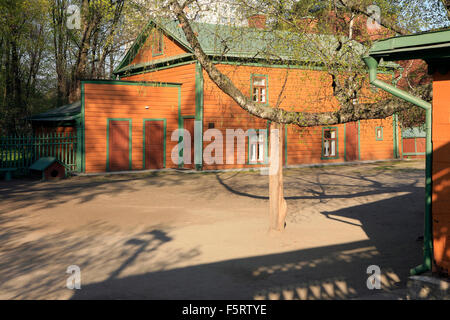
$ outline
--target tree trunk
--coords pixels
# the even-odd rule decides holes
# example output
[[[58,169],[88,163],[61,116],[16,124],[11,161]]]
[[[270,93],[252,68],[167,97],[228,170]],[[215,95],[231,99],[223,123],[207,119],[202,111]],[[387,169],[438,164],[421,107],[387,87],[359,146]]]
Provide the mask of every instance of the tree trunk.
[[[285,227],[285,220],[287,212],[287,205],[284,198],[283,179],[283,145],[282,124],[272,122],[270,126],[271,131],[270,148],[270,157],[269,180],[269,210],[270,222],[269,231],[283,231]]]

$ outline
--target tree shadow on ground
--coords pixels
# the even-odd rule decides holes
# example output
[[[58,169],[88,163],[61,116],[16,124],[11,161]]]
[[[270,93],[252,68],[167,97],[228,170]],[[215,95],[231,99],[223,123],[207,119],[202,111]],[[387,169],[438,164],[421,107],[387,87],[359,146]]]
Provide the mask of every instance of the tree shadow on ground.
[[[109,176],[95,176],[75,177],[55,182],[45,182],[34,179],[28,178],[15,179],[8,182],[4,181],[0,181],[0,213],[22,209],[32,206],[38,206],[38,209],[45,209],[52,208],[72,200],[76,200],[78,204],[90,202],[103,195],[117,195],[137,191],[142,187],[150,186],[159,187],[167,187],[191,184],[201,178],[201,175],[189,174],[185,173],[168,171],[169,172],[155,172],[136,174],[128,174]]]
[[[67,292],[66,281],[69,276],[66,272],[67,267],[73,265],[79,266],[82,272],[82,282],[85,275],[97,275],[106,281],[111,281],[120,277],[125,269],[141,263],[142,255],[148,262],[149,267],[157,268],[167,268],[181,261],[186,261],[198,255],[198,250],[194,249],[179,251],[166,252],[166,258],[163,264],[151,261],[159,250],[164,250],[164,245],[173,240],[167,230],[155,228],[129,237],[115,237],[113,241],[104,241],[116,232],[109,225],[103,224],[89,226],[97,233],[88,231],[82,235],[78,234],[74,236],[69,232],[61,232],[53,234],[45,234],[25,242],[8,242],[8,251],[0,250],[0,278],[2,282],[0,286],[0,294],[6,295],[10,299],[53,299]],[[25,237],[27,230],[20,230]],[[98,238],[98,232],[103,236]],[[2,238],[2,244],[7,243]],[[89,248],[88,253],[83,249]],[[127,294],[126,289],[123,294]]]
[[[421,248],[422,243],[416,241],[416,234],[421,232],[422,215],[409,202],[418,194],[411,194],[330,212],[322,212],[326,216],[347,223],[345,219],[358,219],[369,238],[368,240],[307,249],[283,253],[237,259],[146,273],[122,278],[111,277],[104,281],[85,285],[74,293],[72,299],[260,299],[343,299],[369,297],[380,291],[367,289],[367,268],[371,265],[378,265],[382,272],[382,291],[404,289],[410,268],[420,263],[422,254]]]

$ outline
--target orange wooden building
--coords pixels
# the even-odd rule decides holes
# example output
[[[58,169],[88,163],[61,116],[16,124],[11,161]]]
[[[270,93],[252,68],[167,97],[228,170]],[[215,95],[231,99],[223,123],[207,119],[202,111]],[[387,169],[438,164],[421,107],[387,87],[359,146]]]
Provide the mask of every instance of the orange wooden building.
[[[365,58],[366,63],[369,67],[371,75],[371,83],[426,110],[426,171],[424,241],[424,260],[422,264],[411,271],[416,274],[431,270],[448,275],[450,271],[450,108],[449,104],[450,98],[450,29],[391,38],[377,42],[370,51],[370,57]],[[416,59],[423,59],[428,65],[428,72],[433,78],[433,100],[431,104],[395,88],[390,88],[376,79],[377,64],[381,59],[388,61],[394,61]]]
[[[253,168],[267,165],[267,134],[268,122],[250,115],[227,96],[212,82],[196,60],[177,21],[151,21],[137,39],[115,71],[118,80],[82,81],[82,100],[77,131],[81,136],[80,170],[87,173],[183,167],[201,170],[243,168]],[[274,35],[259,28],[237,27],[199,23],[194,23],[193,27],[204,50],[221,70],[244,92],[256,102],[263,104],[274,104],[281,98],[281,107],[287,110],[308,111],[327,111],[336,109],[338,104],[333,96],[331,76],[317,63],[311,64],[311,59],[305,59],[305,64],[297,62],[288,66],[274,60],[267,65],[267,57],[259,59],[256,53],[264,50],[268,42],[274,45]],[[284,165],[289,166],[308,164],[342,163],[347,161],[392,159],[400,157],[400,130],[395,116],[386,119],[361,121],[339,125],[301,129],[296,126],[284,126]],[[206,163],[202,157],[204,149],[212,142],[203,140],[203,134],[209,129],[218,129],[225,135],[227,129],[255,130],[258,134],[257,140],[246,138],[244,152],[236,152],[234,159],[224,159],[224,163]],[[172,136],[175,130],[183,127],[191,133],[191,149],[192,161],[180,164],[172,160],[172,152],[179,141]],[[385,64],[384,77],[391,81],[395,64]],[[289,61],[289,47],[277,50],[284,55],[283,61]],[[233,36],[240,40],[228,41],[226,49],[220,39]],[[335,41],[333,36],[325,37],[323,42],[328,45]],[[200,134],[194,134],[195,121]],[[193,164],[195,157],[201,160]],[[224,137],[224,156],[226,146]]]
[[[202,158],[203,151],[210,141],[203,141],[203,134],[194,135],[194,121],[198,121],[201,133],[213,128],[222,131],[225,136],[226,129],[261,130],[268,129],[268,122],[250,115],[239,107],[212,82],[196,60],[177,22],[169,21],[158,23],[152,21],[138,38],[116,70],[118,81],[82,81],[83,153],[82,171],[89,173],[95,172],[185,167],[199,170],[241,168],[252,168],[267,165],[267,139],[245,140],[245,155],[236,155],[234,161],[227,161],[223,164],[192,163],[195,156]],[[268,65],[253,57],[255,51],[260,49],[263,30],[254,28],[236,28],[249,34],[245,43],[238,43],[225,54],[217,58],[222,49],[218,43],[218,37],[233,31],[226,26],[196,23],[194,27],[204,50],[216,63],[217,67],[233,80],[235,84],[257,102],[274,104],[282,92],[282,108],[300,110],[331,110],[337,106],[332,93],[331,78],[320,67],[304,65],[286,66],[275,63]],[[361,121],[341,125],[303,129],[293,126],[285,126],[284,162],[286,166],[319,163],[336,163],[359,160],[377,160],[398,158],[400,130],[395,117],[380,120]],[[179,165],[172,160],[171,154],[178,141],[171,136],[177,128],[184,128],[191,132],[192,145],[197,144],[204,148],[192,148],[192,162]],[[393,71],[387,69],[386,77],[391,77]]]

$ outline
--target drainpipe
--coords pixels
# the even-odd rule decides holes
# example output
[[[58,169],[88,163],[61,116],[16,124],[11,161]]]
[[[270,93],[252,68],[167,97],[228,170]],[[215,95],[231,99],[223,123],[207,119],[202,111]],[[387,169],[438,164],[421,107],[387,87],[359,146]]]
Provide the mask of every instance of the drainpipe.
[[[377,73],[378,61],[374,58],[366,55],[363,59],[369,70],[370,83],[383,90],[399,98],[409,102],[417,106],[426,110],[426,170],[425,193],[425,209],[424,234],[423,263],[420,265],[410,270],[411,275],[415,275],[430,271],[432,267],[433,255],[432,230],[431,204],[432,182],[432,142],[431,138],[432,132],[432,105],[427,102],[404,91],[377,79]]]

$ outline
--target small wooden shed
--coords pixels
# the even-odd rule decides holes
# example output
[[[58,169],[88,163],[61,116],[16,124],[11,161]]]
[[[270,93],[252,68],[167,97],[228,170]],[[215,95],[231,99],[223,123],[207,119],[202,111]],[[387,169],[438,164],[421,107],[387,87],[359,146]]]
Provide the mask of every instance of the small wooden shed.
[[[58,180],[64,178],[66,175],[66,169],[64,165],[54,157],[43,157],[38,160],[30,166],[30,172],[36,174],[42,174],[42,180]]]

